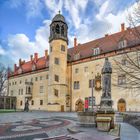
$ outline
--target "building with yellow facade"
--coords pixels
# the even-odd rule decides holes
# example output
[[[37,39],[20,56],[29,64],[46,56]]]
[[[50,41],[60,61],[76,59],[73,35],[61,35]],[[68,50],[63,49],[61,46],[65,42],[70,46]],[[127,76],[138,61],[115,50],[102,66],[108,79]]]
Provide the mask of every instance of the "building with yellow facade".
[[[14,71],[9,74],[8,83],[8,88],[9,96],[16,96],[17,99],[16,106],[17,109],[24,109],[26,101],[29,101],[29,109],[32,110],[60,111],[80,111],[84,110],[84,104],[85,98],[91,96],[91,80],[95,79],[94,95],[95,97],[95,104],[99,106],[102,93],[102,79],[101,70],[103,66],[105,58],[108,57],[112,65],[113,70],[112,77],[112,92],[113,108],[117,111],[140,111],[140,95],[137,91],[128,89],[121,88],[119,85],[125,84],[127,79],[125,74],[120,72],[119,73],[115,72],[115,60],[120,60],[125,63],[125,57],[123,56],[126,52],[133,56],[139,46],[139,41],[135,34],[134,35],[131,28],[125,29],[124,23],[121,26],[121,30],[117,33],[109,35],[107,33],[104,37],[82,44],[77,44],[76,37],[74,40],[74,47],[70,46],[68,49],[68,27],[64,17],[60,14],[57,14],[53,19],[50,28],[50,34],[49,41],[50,45],[49,52],[46,49],[43,57],[38,57],[38,52],[30,56],[30,60],[26,62],[20,59],[18,65],[14,64]]]

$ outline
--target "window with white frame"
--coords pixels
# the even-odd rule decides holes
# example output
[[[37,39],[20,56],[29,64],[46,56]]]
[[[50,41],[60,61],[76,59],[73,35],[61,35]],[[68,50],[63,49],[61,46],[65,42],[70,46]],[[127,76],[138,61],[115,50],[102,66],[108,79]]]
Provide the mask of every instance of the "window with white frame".
[[[74,81],[74,89],[80,89],[80,82],[78,81]]]
[[[122,85],[126,84],[126,75],[122,74],[123,75],[119,75],[118,78],[118,85]]]
[[[84,72],[88,72],[88,67],[86,67],[88,66],[84,67]]]
[[[75,73],[78,73],[79,71],[79,69],[77,67],[75,70]]]
[[[93,55],[97,55],[100,54],[100,48],[94,48],[93,51]]]
[[[122,40],[120,41],[119,42],[118,47],[119,49],[124,48],[127,46],[127,40]]]
[[[74,60],[76,60],[80,59],[80,54],[78,53],[74,55]]]
[[[43,93],[44,91],[44,86],[40,86],[40,93]]]

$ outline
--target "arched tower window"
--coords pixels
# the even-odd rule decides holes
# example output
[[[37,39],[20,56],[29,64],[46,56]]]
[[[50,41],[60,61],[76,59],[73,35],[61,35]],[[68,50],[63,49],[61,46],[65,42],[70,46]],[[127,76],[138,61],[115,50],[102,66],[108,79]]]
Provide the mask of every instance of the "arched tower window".
[[[60,28],[58,24],[56,26],[56,33],[60,34],[58,33],[60,33]]]
[[[64,26],[62,26],[61,29],[61,35],[64,36]]]

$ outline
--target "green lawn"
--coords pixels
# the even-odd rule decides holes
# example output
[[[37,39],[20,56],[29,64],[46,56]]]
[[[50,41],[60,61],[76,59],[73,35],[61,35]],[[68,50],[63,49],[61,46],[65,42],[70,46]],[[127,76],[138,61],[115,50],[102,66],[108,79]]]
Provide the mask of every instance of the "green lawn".
[[[0,109],[0,113],[8,113],[15,112],[15,110],[13,109]]]

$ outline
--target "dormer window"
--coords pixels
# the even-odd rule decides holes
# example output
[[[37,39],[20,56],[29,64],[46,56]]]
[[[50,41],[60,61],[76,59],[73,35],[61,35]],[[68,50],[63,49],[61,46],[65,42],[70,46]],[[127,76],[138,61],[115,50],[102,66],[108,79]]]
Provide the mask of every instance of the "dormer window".
[[[118,47],[119,49],[124,48],[127,46],[127,40],[122,40],[120,41],[119,42]]]
[[[78,53],[74,55],[74,60],[76,60],[80,59],[80,54]]]
[[[20,68],[19,67],[18,74],[21,74],[22,73],[22,69]]]
[[[35,64],[32,65],[32,70],[35,70],[36,68]]]
[[[94,48],[93,51],[93,55],[97,55],[100,54],[100,48]]]

